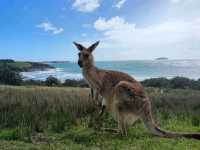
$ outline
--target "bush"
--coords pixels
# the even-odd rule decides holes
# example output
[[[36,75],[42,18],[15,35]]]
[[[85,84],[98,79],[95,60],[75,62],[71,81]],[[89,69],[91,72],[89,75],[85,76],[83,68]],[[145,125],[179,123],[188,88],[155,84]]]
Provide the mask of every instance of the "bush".
[[[22,78],[20,74],[19,73],[19,72],[14,71],[11,69],[5,64],[4,66],[0,68],[0,83],[2,84],[17,85],[21,85],[22,83]]]
[[[167,88],[180,89],[191,89],[200,90],[200,78],[199,80],[195,80],[183,77],[176,77],[171,79],[161,78],[157,78],[147,79],[143,81],[142,82],[143,85],[149,87]]]
[[[23,85],[35,85],[44,86],[45,85],[45,81],[37,80],[29,79],[31,80],[27,80],[23,81]]]
[[[142,84],[145,86],[156,87],[164,87],[166,88],[170,87],[170,83],[168,79],[164,78],[153,78],[151,79],[147,79],[143,81],[142,80]]]
[[[63,82],[63,86],[76,87],[88,87],[88,85],[85,80],[81,79],[83,80],[78,80],[66,79],[64,83]]]
[[[170,81],[171,85],[172,88],[176,88],[185,89],[192,88],[194,84],[195,81],[192,80],[184,77],[176,77],[174,78]]]
[[[56,78],[52,76],[50,76],[46,79],[45,84],[45,85],[50,86],[57,86],[61,84],[59,80]]]

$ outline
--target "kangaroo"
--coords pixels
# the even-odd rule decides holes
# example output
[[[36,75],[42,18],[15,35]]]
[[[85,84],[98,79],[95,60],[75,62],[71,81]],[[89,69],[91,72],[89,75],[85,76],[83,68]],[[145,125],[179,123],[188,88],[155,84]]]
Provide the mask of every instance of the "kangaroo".
[[[125,73],[121,72],[101,69],[95,66],[94,62],[94,58],[92,53],[98,45],[99,41],[87,48],[82,45],[78,43],[74,42],[75,45],[79,51],[78,55],[79,57],[78,64],[82,70],[82,73],[85,79],[88,83],[90,87],[94,90],[96,94],[100,94],[103,98],[101,116],[105,110],[111,113],[118,124],[118,130],[123,136],[127,136],[127,128],[133,125],[136,120],[141,119],[145,122],[144,123],[151,133],[156,136],[172,138],[182,137],[189,138],[200,139],[200,133],[183,133],[166,131],[158,127],[155,122],[153,118],[152,113],[151,103],[147,95],[145,94],[144,89],[140,82],[137,81],[132,77]]]

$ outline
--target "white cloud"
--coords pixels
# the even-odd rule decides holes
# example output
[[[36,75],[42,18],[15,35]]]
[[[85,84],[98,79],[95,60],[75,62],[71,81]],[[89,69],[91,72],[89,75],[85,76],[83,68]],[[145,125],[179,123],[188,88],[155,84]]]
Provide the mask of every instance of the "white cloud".
[[[141,28],[137,27],[134,23],[130,23],[126,22],[123,18],[117,16],[107,20],[103,18],[99,18],[94,24],[94,28],[102,33],[102,39],[104,47],[101,48],[106,50],[107,52],[109,48],[109,54],[108,51],[104,57],[105,51],[98,51],[98,58],[111,59],[117,59],[115,60],[124,59],[148,59],[163,56],[174,58],[180,58],[196,57],[200,56],[199,47],[200,49],[200,18],[195,19],[190,21],[176,21],[170,22],[170,21],[162,23]],[[115,55],[112,54],[115,53]]]
[[[59,34],[65,31],[64,30],[63,28],[54,26],[52,23],[48,22],[43,22],[39,24],[35,27],[43,29],[45,32],[49,32],[48,31],[53,33],[51,34]]]
[[[97,9],[100,5],[100,4],[99,0],[75,0],[74,4],[73,2],[73,7],[79,11],[84,12],[91,12]]]
[[[124,5],[127,0],[120,0],[117,2],[118,3],[113,6],[120,9],[123,5]]]
[[[126,23],[124,19],[118,16],[112,18],[109,20],[104,19],[106,18],[99,18],[99,19],[95,21],[94,25],[95,29],[103,31],[104,30],[114,30],[127,28],[131,29],[132,27],[134,30],[135,25],[134,24],[130,24]]]

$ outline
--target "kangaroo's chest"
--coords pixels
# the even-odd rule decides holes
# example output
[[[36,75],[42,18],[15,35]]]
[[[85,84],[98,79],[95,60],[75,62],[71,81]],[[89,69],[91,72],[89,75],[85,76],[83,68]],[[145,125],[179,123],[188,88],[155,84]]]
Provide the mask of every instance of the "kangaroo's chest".
[[[90,87],[96,90],[97,90],[101,87],[99,87],[98,78],[96,74],[97,73],[92,72],[88,72],[84,71],[82,72],[84,77],[86,81],[89,85]]]

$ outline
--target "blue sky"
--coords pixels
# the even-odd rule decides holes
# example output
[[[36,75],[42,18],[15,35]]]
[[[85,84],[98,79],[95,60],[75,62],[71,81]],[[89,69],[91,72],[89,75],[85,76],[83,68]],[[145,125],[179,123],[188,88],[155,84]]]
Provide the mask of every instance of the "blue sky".
[[[34,0],[30,1],[24,0],[0,0],[0,59],[10,58],[17,60],[46,61],[44,60],[65,60],[76,61],[77,57],[77,51],[72,44],[73,40],[82,43],[88,46],[99,39],[101,42],[94,54],[97,60],[114,60],[147,59],[153,59],[157,57],[168,57],[172,59],[196,59],[200,58],[200,0]]]

